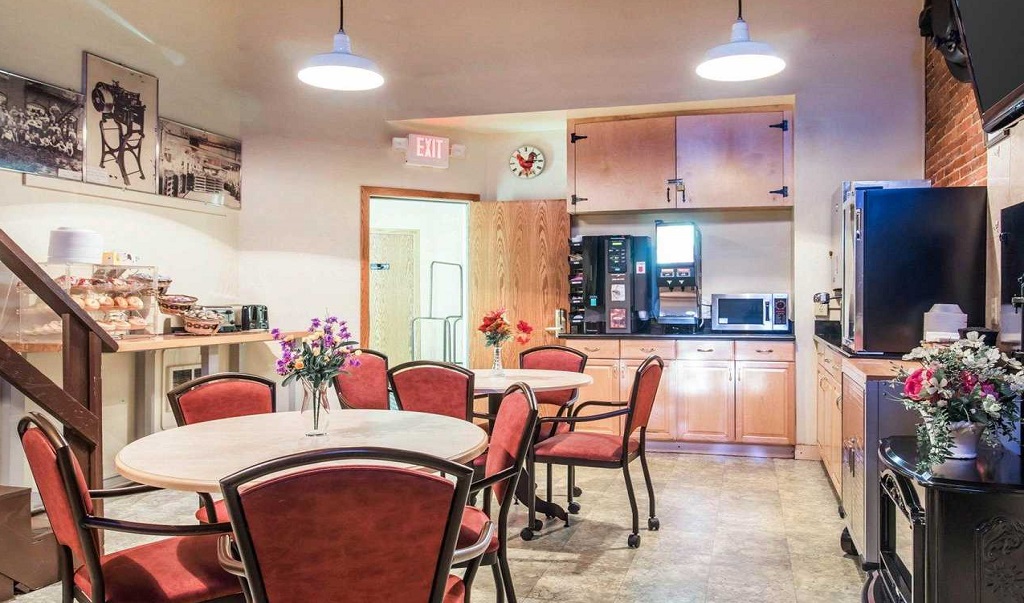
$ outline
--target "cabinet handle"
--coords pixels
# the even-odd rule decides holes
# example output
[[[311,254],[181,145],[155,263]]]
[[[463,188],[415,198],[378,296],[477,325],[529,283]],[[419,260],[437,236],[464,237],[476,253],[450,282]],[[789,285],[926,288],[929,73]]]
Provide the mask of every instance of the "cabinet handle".
[[[696,351],[702,353],[711,353],[715,351],[714,348],[697,348]]]
[[[666,202],[667,204],[671,204],[670,187],[666,187]]]
[[[652,347],[640,347],[639,350],[646,353],[652,353],[656,351],[656,348]]]
[[[755,353],[768,354],[774,353],[774,349],[768,348],[770,349],[760,349],[754,350],[757,352]]]
[[[594,348],[587,346],[583,346],[583,349],[588,352],[594,353],[600,351],[600,348]]]
[[[729,369],[728,372],[728,379],[730,382],[733,381],[733,373],[732,369]]]
[[[832,364],[832,363],[831,359],[827,358],[824,358],[823,361],[823,363],[828,364]]]
[[[837,408],[841,407],[842,396],[840,395],[836,397],[835,402]]]
[[[618,378],[618,365],[613,363],[612,368],[613,378]]]

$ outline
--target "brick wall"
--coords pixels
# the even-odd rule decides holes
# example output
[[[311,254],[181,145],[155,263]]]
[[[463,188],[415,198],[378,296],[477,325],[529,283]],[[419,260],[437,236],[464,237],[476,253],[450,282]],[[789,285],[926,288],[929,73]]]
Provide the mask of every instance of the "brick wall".
[[[954,186],[983,185],[987,183],[987,159],[985,141],[975,96],[971,84],[958,82],[950,74],[940,53],[928,45],[925,65],[925,96],[926,114],[925,155],[925,177],[932,179],[935,186]]]

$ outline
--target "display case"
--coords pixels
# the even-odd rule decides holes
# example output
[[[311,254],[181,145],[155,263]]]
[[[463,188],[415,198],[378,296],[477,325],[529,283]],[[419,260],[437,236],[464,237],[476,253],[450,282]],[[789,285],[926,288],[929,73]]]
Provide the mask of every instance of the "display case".
[[[134,265],[60,264],[41,264],[42,269],[69,294],[74,302],[96,320],[98,324],[115,338],[122,338],[129,335],[152,335],[157,333],[159,311],[156,299],[159,292],[159,276],[155,267]],[[8,333],[6,338],[12,338],[22,343],[60,342],[62,338],[62,326],[59,317],[24,284],[17,283],[17,329],[15,334]]]

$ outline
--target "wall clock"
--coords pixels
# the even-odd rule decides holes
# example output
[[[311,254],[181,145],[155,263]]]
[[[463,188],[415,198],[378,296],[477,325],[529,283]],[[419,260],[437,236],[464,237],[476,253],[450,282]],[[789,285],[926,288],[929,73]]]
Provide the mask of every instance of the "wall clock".
[[[537,148],[532,146],[524,145],[515,150],[512,154],[509,160],[509,167],[513,174],[520,178],[528,179],[533,178],[541,174],[545,166],[545,159],[543,153]]]

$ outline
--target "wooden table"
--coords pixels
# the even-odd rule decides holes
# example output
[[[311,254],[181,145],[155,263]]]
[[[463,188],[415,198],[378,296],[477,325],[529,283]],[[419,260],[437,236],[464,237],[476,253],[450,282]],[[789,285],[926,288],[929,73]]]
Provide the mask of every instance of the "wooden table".
[[[472,369],[475,375],[474,394],[488,396],[488,414],[493,416],[497,414],[505,389],[518,382],[526,383],[535,391],[552,391],[581,388],[593,384],[593,378],[588,375],[576,372],[532,369],[506,369],[500,373],[490,369]],[[542,499],[538,496],[535,501],[537,511],[549,517],[556,517],[564,521],[568,518],[565,509],[553,502]],[[524,473],[517,489],[517,498],[525,505],[529,499],[529,480],[536,480],[536,476],[532,476]],[[536,530],[543,526],[532,526]]]
[[[485,452],[488,442],[487,434],[479,427],[468,422],[444,416],[407,411],[359,410],[336,410],[332,412],[329,432],[326,437],[311,438],[304,435],[306,422],[297,411],[245,416],[199,423],[155,433],[128,444],[116,455],[115,466],[121,475],[139,483],[175,490],[212,493],[220,492],[220,480],[238,471],[265,461],[295,453],[328,447],[382,447],[427,453],[465,464]]]

